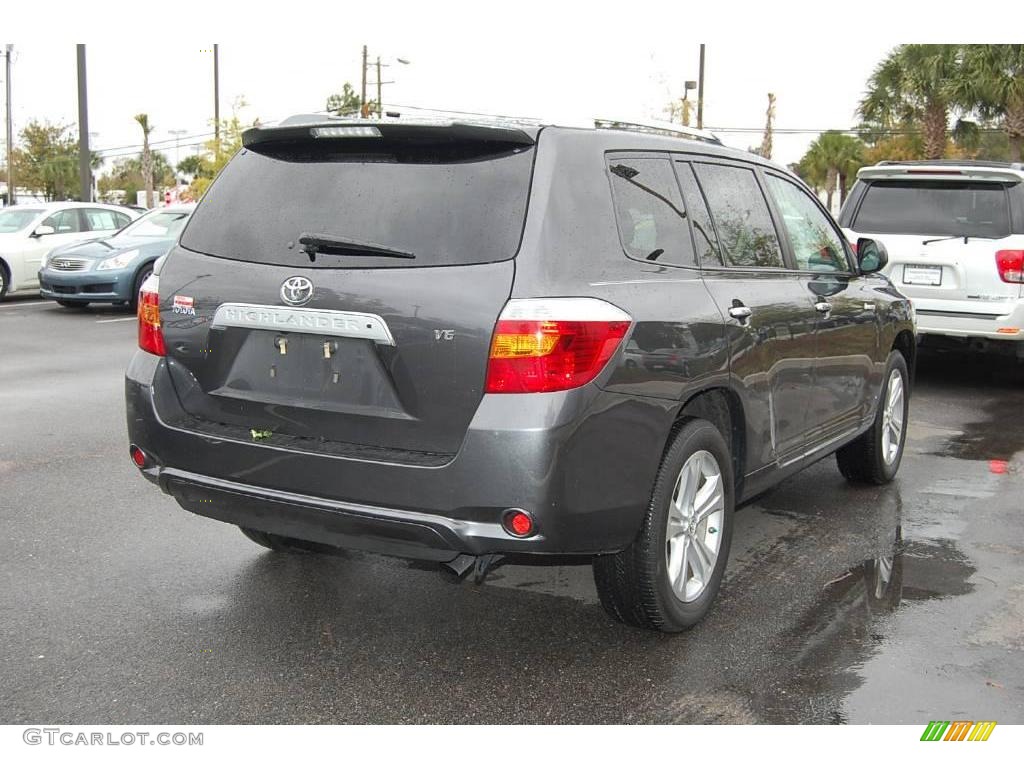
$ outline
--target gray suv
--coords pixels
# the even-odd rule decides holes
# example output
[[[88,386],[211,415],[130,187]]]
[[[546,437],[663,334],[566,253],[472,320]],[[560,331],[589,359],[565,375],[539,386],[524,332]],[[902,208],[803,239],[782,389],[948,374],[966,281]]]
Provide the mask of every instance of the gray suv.
[[[125,376],[130,455],[143,474],[190,512],[238,525],[251,540],[274,550],[315,551],[350,548],[439,563],[479,579],[502,561],[549,563],[592,559],[597,590],[608,613],[625,623],[672,632],[692,626],[706,614],[723,578],[737,505],[833,452],[850,480],[884,484],[897,473],[905,438],[915,336],[912,307],[879,271],[887,262],[883,246],[864,238],[855,251],[812,193],[787,170],[745,153],[664,133],[509,123],[347,121],[302,116],[245,132],[243,148],[216,180],[139,299],[139,346]]]

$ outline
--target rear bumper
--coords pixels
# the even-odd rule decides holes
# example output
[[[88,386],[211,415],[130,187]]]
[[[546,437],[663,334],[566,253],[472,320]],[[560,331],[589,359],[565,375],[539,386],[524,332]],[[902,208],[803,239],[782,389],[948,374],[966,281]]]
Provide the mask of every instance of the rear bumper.
[[[133,269],[77,272],[65,272],[49,269],[44,269],[39,271],[39,283],[40,293],[43,297],[58,300],[92,302],[129,302],[132,297],[134,274]]]
[[[187,510],[206,517],[300,539],[416,559],[448,561],[460,554],[593,554],[621,550],[633,540],[640,525],[677,402],[623,396],[593,387],[543,395],[484,396],[458,453],[442,466],[426,466],[326,455],[210,435],[173,425],[178,404],[163,359],[138,351],[125,374],[129,439],[149,454],[154,465],[142,472]],[[524,508],[534,516],[538,533],[522,540],[506,533],[499,522],[508,508]]]
[[[981,338],[1005,341],[1024,341],[1024,300],[1016,303],[1009,313],[1002,307],[987,313],[977,311],[965,312],[959,311],[955,303],[950,303],[946,306],[919,306],[916,301],[917,333],[964,338]]]
[[[498,524],[459,520],[438,515],[330,500],[302,494],[287,493],[163,467],[157,474],[157,480],[162,490],[174,497],[182,507],[206,517],[241,526],[285,536],[348,548],[424,560],[450,561],[462,553],[478,555],[501,547],[508,537]]]

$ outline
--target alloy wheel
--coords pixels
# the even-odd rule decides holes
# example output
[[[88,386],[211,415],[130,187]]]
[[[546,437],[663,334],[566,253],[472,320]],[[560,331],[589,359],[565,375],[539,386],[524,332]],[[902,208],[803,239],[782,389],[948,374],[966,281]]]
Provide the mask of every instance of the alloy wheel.
[[[903,378],[898,370],[893,370],[890,374],[886,390],[882,422],[882,453],[883,459],[887,465],[891,465],[897,458],[899,454],[905,418],[905,402]]]
[[[717,461],[710,452],[701,450],[692,454],[684,464],[676,481],[669,506],[666,536],[666,566],[673,593],[682,602],[694,602],[703,594],[712,577],[721,545],[725,508],[725,498],[722,473]]]

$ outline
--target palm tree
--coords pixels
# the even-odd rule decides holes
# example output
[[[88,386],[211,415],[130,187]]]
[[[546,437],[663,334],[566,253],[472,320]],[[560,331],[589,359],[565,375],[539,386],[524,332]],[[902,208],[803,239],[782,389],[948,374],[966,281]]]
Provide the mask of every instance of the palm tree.
[[[149,145],[149,136],[154,127],[149,122],[148,115],[144,113],[140,113],[134,117],[135,121],[139,124],[142,129],[144,136],[142,159],[142,171],[145,183],[146,199],[146,208],[154,208],[152,155]]]
[[[835,131],[827,131],[819,136],[810,146],[799,164],[801,174],[807,183],[815,189],[824,188],[826,193],[826,206],[832,211],[833,196],[838,183],[840,194],[840,206],[844,203],[849,189],[849,180],[863,164],[865,146],[860,139]]]
[[[868,81],[868,89],[859,106],[858,113],[868,122],[884,126],[906,123],[921,125],[924,136],[924,146],[926,159],[940,159],[945,153],[950,113],[963,105],[957,95],[964,76],[960,46],[949,44],[909,44],[897,47],[877,66]]]
[[[956,94],[959,99],[973,108],[983,120],[991,120],[1000,123],[1012,146],[1017,160],[1024,162],[1024,44],[1001,44],[997,45],[964,45],[963,61],[964,77],[957,82]]]

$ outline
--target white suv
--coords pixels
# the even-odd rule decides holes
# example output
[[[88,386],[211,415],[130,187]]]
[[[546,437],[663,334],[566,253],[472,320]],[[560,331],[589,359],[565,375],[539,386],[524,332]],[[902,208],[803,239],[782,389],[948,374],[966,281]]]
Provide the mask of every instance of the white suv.
[[[975,340],[1015,342],[1017,356],[1024,358],[1024,164],[972,161],[931,161],[923,162],[885,162],[862,169],[838,219],[851,244],[863,236],[885,243],[890,260],[883,271],[900,291],[911,299],[916,310],[918,333]]]

